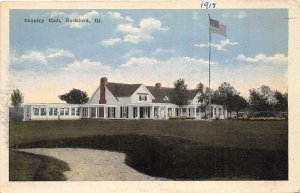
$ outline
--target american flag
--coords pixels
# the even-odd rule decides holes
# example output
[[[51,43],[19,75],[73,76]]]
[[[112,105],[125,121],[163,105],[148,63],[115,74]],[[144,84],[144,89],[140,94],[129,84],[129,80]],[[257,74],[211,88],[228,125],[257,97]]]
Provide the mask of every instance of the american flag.
[[[210,28],[211,32],[216,33],[222,35],[226,37],[226,25],[224,25],[220,23],[219,22],[219,21],[212,19],[210,19]]]

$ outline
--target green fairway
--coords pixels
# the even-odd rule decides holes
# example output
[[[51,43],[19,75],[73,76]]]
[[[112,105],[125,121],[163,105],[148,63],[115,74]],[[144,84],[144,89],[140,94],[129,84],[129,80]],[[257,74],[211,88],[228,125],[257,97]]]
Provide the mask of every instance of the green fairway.
[[[222,120],[209,122],[203,121],[185,121],[123,120],[107,121],[95,120],[80,120],[78,121],[41,121],[14,123],[10,123],[10,147],[15,148],[50,147],[79,147],[117,151],[127,153],[126,163],[136,169],[149,175],[165,177],[177,180],[233,180],[237,179],[264,180],[286,180],[288,168],[287,158],[288,126],[286,121],[250,121]],[[9,154],[11,159],[17,155]],[[12,170],[17,167],[12,166]]]

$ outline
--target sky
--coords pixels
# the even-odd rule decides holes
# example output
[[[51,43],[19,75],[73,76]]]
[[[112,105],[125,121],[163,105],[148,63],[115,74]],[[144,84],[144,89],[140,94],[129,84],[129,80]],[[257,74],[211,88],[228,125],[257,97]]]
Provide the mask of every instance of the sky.
[[[216,90],[222,82],[229,82],[243,96],[248,98],[250,89],[268,85],[272,90],[287,91],[288,56],[288,9],[238,9],[216,10],[161,10],[148,9],[142,10],[106,10],[10,10],[10,62],[9,66],[10,84],[10,90],[19,89],[24,94],[24,103],[53,102],[61,102],[57,96],[67,92],[73,88],[84,90],[90,97],[99,84],[101,77],[107,77],[109,82],[136,83],[143,83],[149,87],[160,81],[162,86],[171,87],[177,79],[184,78],[189,89],[194,89],[199,82],[203,82],[208,87],[208,29],[209,25],[208,14],[214,19],[225,25],[227,29],[227,37],[212,33],[211,66],[211,88]],[[66,23],[64,18],[88,18],[91,23]],[[44,23],[37,23],[25,22],[24,19],[45,19]],[[51,19],[60,19],[62,23],[51,23],[47,21]],[[100,18],[101,23],[95,23],[94,18]]]

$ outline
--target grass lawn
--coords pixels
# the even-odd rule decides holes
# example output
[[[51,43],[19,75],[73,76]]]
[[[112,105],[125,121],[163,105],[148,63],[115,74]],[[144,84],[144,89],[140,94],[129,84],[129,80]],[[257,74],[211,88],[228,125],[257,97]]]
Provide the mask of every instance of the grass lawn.
[[[17,152],[11,149],[9,152],[10,155],[9,160],[9,179],[15,181],[61,181],[66,180],[62,172],[70,170],[67,164],[59,160],[50,157],[30,154],[22,152]]]
[[[80,120],[76,121],[38,121],[14,123],[10,123],[9,143],[11,148],[58,147],[79,147],[117,151],[126,153],[126,164],[148,175],[165,177],[177,180],[287,180],[288,176],[288,126],[286,121],[252,121],[222,120],[209,122],[201,121],[181,121],[129,120],[110,121],[92,120]],[[10,153],[10,166],[11,180],[15,180],[14,175],[18,169],[16,161],[17,156],[27,157],[18,153]],[[22,170],[37,170],[28,163]],[[24,158],[24,162],[30,162],[28,158]]]

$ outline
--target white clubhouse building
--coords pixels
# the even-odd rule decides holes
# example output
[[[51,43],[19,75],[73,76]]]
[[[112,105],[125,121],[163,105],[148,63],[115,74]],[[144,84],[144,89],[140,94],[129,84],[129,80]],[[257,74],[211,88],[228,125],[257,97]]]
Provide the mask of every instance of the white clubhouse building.
[[[91,118],[96,119],[168,119],[172,117],[185,117],[193,119],[203,119],[206,113],[200,111],[200,105],[198,102],[198,97],[199,95],[196,90],[188,90],[188,105],[180,107],[170,102],[170,94],[173,88],[162,87],[160,83],[156,83],[155,86],[146,86],[143,84],[129,84],[108,82],[107,77],[100,78],[100,84],[94,92],[87,103],[83,104],[57,104],[53,103],[33,104],[24,104],[24,121],[33,120],[67,120]],[[212,104],[212,113],[211,115],[212,119],[225,119],[227,116],[227,110],[225,106]]]

